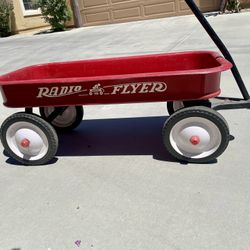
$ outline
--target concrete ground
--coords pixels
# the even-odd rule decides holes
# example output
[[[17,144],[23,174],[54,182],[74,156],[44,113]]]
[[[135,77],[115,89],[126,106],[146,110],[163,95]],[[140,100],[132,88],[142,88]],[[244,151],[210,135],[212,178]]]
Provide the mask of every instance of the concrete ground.
[[[60,146],[57,156],[58,160],[47,166],[26,167],[18,165],[1,152],[0,157],[0,250],[69,250],[73,249],[114,250],[229,250],[250,250],[250,194],[250,165],[249,160],[250,138],[249,128],[250,114],[248,110],[221,111],[229,124],[231,133],[235,138],[224,153],[215,164],[192,164],[184,165],[177,162],[165,151],[161,139],[161,128],[168,115],[165,103],[115,105],[105,106],[85,106],[85,117],[79,128],[73,132],[60,136]],[[163,19],[77,29],[61,33],[38,35],[21,35],[0,39],[0,75],[27,65],[46,62],[108,57],[176,51],[195,50],[217,50],[214,45],[193,16],[185,16]],[[210,16],[208,19],[230,50],[250,91],[250,34],[249,30],[250,12],[232,15]],[[234,80],[229,71],[222,76],[222,95],[240,96]],[[0,118],[1,122],[17,110],[1,106]]]

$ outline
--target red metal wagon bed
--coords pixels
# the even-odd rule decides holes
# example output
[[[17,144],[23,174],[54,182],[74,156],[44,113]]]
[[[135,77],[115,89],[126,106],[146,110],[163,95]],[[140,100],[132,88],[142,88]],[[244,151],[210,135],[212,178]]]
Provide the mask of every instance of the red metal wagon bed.
[[[83,111],[82,105],[97,104],[112,104],[146,102],[168,102],[168,110],[170,115],[163,127],[163,141],[166,148],[173,156],[182,161],[202,163],[212,161],[225,151],[230,139],[229,129],[225,119],[214,109],[233,108],[249,108],[249,96],[235,65],[228,51],[223,47],[222,51],[226,59],[216,52],[204,51],[171,53],[137,56],[53,63],[29,66],[7,74],[0,76],[0,87],[5,107],[25,107],[25,112],[16,113],[6,119],[1,126],[1,140],[5,149],[10,156],[21,163],[31,165],[46,164],[55,156],[58,146],[58,138],[56,130],[74,129],[82,121]],[[245,100],[237,100],[237,103],[228,103],[216,106],[212,110],[210,99],[216,97],[220,94],[220,77],[222,72],[231,68]],[[211,28],[192,0],[186,0],[195,14],[206,29]],[[40,116],[32,113],[32,107],[40,107]]]
[[[61,62],[30,66],[13,72],[0,77],[0,84],[5,106],[10,107],[34,107],[57,106],[72,106],[92,104],[105,104],[139,102],[152,102],[182,100],[207,99],[220,95],[220,78],[221,72],[231,68],[231,64],[216,52],[202,51],[191,52],[171,53],[105,59],[87,60],[68,62]]]

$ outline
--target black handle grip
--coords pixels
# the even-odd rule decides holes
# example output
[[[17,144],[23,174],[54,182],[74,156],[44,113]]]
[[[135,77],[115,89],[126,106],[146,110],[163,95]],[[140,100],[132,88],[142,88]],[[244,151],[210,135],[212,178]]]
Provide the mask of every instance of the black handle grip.
[[[249,100],[250,98],[249,94],[243,81],[236,65],[230,53],[222,41],[201,12],[193,0],[185,0],[185,1],[196,17],[199,21],[210,37],[214,42],[223,55],[228,61],[232,63],[233,67],[231,69],[233,75],[239,88],[242,95],[245,100]]]

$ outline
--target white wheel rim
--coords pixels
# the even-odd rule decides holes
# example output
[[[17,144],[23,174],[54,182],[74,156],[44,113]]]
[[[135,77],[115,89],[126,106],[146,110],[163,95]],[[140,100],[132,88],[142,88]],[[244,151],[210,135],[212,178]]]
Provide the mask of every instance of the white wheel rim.
[[[62,114],[57,116],[52,122],[53,125],[57,127],[61,127],[62,128],[71,126],[75,121],[76,120],[77,112],[75,107],[74,106],[70,106],[66,108],[66,109]],[[53,112],[55,108],[53,107],[45,107],[44,110],[45,117],[47,117]]]
[[[28,122],[17,122],[13,124],[7,129],[6,136],[6,140],[9,147],[12,151],[15,154],[19,157],[23,159],[32,161],[37,160],[38,160],[44,157],[48,151],[49,146],[47,137],[43,131],[40,128],[33,124]],[[28,142],[28,145],[23,145],[22,142],[26,142],[24,141]]]
[[[185,107],[183,101],[174,101],[173,104],[173,108],[174,112],[175,112],[180,109]]]
[[[211,121],[207,119],[200,117],[190,117],[179,121],[173,127],[170,133],[170,142],[175,151],[181,155],[189,158],[198,159],[204,158],[209,156],[213,154],[219,147],[221,145],[222,139],[221,133],[218,127]],[[193,141],[193,139],[197,139],[197,141]]]

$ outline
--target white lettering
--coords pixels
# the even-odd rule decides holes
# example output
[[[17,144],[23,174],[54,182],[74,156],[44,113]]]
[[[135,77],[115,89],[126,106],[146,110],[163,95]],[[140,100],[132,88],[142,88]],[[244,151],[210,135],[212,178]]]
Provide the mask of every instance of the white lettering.
[[[115,85],[113,86],[113,90],[111,93],[111,95],[118,94],[134,94],[138,93],[142,94],[147,93],[164,92],[167,88],[167,87],[166,83],[162,82],[141,82],[137,83],[130,83],[122,85]]]
[[[113,95],[120,94],[126,95],[127,94],[136,94],[136,93],[140,94],[153,93],[162,92],[166,91],[168,85],[164,82],[132,82],[134,83],[130,83],[115,85],[113,85],[111,90],[106,92],[106,90],[105,89],[105,93]],[[104,91],[104,89],[112,87],[110,86],[101,86],[101,84],[98,84],[98,90],[93,88],[89,90],[87,89],[83,90],[81,85],[77,85],[79,86],[72,86],[48,87],[42,87],[38,88],[38,93],[37,98],[47,97],[51,98],[56,97],[61,97],[69,95],[72,95],[86,91],[89,91],[89,96],[90,95],[96,95],[97,90],[101,93],[99,94],[102,95]]]
[[[63,86],[62,88],[61,86],[61,92],[60,90],[59,96],[65,95],[68,91],[68,87],[67,86]]]
[[[132,85],[126,85],[122,87],[124,88],[123,89],[121,93],[122,94],[130,94],[130,92],[132,92],[127,89]]]
[[[75,86],[70,86],[69,89],[68,93],[73,93],[74,91]]]
[[[152,87],[150,91],[150,93],[155,92],[162,92],[166,91],[167,87],[166,83],[162,82],[154,82]]]
[[[140,83],[136,83],[138,84],[133,84],[131,85],[132,89],[131,93],[134,94],[135,94],[138,89],[141,85]]]
[[[82,89],[82,87],[80,86],[75,86],[74,91],[76,92],[80,92]]]
[[[58,89],[60,88],[56,87],[52,87],[49,93],[50,96],[57,96],[58,94]]]
[[[140,89],[139,93],[146,93],[150,90],[148,90],[149,86],[153,83],[143,83],[142,86],[141,91]]]
[[[37,98],[42,98],[42,97],[47,95],[49,92],[49,88],[45,87],[42,87],[37,89],[39,89],[39,94],[38,92]]]
[[[112,91],[111,95],[117,94],[117,92],[119,92],[122,87],[123,89],[123,86],[121,85],[115,85],[113,89],[113,93]]]
[[[37,98],[48,97],[60,97],[68,95],[71,95],[79,93],[83,91],[81,86],[64,86],[60,87],[51,87],[53,88],[44,87],[38,88],[39,90],[39,94],[38,92]]]

